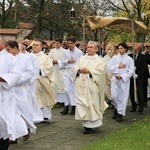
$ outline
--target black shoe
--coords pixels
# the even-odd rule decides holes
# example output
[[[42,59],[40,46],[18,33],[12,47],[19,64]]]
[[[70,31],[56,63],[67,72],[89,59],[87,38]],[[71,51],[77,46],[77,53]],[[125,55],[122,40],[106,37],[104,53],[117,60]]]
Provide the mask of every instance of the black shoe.
[[[68,114],[71,115],[75,115],[75,111],[72,111]]]
[[[84,128],[83,134],[90,134],[92,129],[93,128],[89,128],[85,127]]]
[[[117,109],[115,109],[112,117],[114,119],[116,119],[117,115]]]
[[[132,108],[130,111],[131,112],[136,112],[137,108],[137,103],[134,107],[133,105]]]
[[[47,123],[51,122],[51,119],[45,118],[44,118],[43,122],[46,123],[47,121]]]
[[[122,115],[118,114],[117,115],[117,119],[116,117],[117,122],[122,122]]]
[[[130,112],[136,112],[136,109],[131,109]]]
[[[71,113],[70,111],[69,115],[75,115],[75,106],[72,106]]]
[[[69,112],[69,106],[65,106],[64,110],[61,112],[60,111],[61,115],[67,115]]]
[[[143,107],[139,107],[138,110],[139,113],[141,114],[143,111]]]
[[[144,105],[144,108],[148,108],[148,104],[146,102]]]
[[[55,105],[58,106],[62,106],[63,108],[64,104],[64,103],[57,102]]]

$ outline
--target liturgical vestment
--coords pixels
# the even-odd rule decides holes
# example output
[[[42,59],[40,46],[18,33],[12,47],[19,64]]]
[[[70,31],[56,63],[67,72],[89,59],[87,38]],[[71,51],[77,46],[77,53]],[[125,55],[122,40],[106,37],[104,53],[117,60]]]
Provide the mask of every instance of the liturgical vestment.
[[[61,47],[59,48],[57,48],[50,50],[49,55],[50,58],[54,60],[57,60],[58,61],[58,64],[56,64],[54,64],[55,80],[54,90],[56,95],[57,101],[58,102],[63,103],[65,99],[65,96],[64,83],[63,77],[65,69],[63,68],[59,69],[59,66],[57,65],[60,63],[62,59],[63,55],[66,50]]]
[[[132,58],[127,55],[127,53],[123,54],[125,55],[121,55],[119,54],[115,56],[113,56],[108,65],[108,68],[113,75],[111,81],[111,93],[114,103],[115,108],[116,108],[118,113],[124,116],[125,116],[129,93],[130,79],[132,76],[134,72],[134,63]],[[124,68],[118,68],[118,65],[121,63],[126,65],[126,67]],[[122,78],[123,79],[119,80],[115,77],[117,76],[121,76]]]
[[[39,76],[36,82],[37,86],[37,91],[36,93],[38,102],[40,106],[40,108],[43,108],[48,106],[52,106],[56,103],[56,99],[54,91],[52,87],[53,85],[54,87],[55,81],[54,69],[53,67],[52,60],[46,55],[41,51],[42,52],[40,52],[34,55],[36,55],[37,56],[39,64],[40,69]]]
[[[16,104],[15,92],[15,88],[14,88],[18,82],[21,76],[21,73],[20,68],[17,61],[13,55],[9,53],[4,50],[3,49],[0,53],[0,61],[1,59],[0,68],[0,77],[4,79],[7,82],[0,82],[0,138],[4,138],[3,139],[9,138],[10,140],[14,140],[19,137],[26,135],[28,132],[26,125],[24,121],[21,116]]]
[[[65,68],[63,79],[64,79],[65,90],[66,98],[64,104],[65,102],[65,106],[69,105],[74,106],[76,105],[74,93],[74,86],[73,71],[73,67],[77,61],[83,54],[81,50],[76,47],[75,47],[73,51],[69,50],[71,49],[66,50],[64,54],[61,62],[59,62],[59,68]],[[74,61],[75,59],[75,63],[68,63],[68,60],[72,58]]]
[[[74,67],[75,90],[76,108],[76,110],[75,119],[79,120],[83,120],[83,125],[84,127],[93,128],[98,127],[102,125],[102,120],[104,111],[107,107],[107,105],[104,99],[105,79],[105,64],[100,57],[96,54],[93,56],[89,56],[87,53],[86,55],[81,57],[77,62]],[[91,74],[85,74],[81,73],[77,76],[78,69],[84,67],[88,68]]]

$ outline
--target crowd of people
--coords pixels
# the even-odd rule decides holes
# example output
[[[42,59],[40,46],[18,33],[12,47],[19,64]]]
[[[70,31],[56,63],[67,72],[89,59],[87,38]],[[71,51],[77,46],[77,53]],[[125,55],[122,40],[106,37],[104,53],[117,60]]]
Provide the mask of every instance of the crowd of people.
[[[60,38],[56,38],[49,49],[47,42],[38,39],[29,44],[29,40],[24,40],[24,43],[20,43],[10,40],[6,41],[1,35],[0,38],[0,90],[0,150],[7,150],[10,143],[17,143],[18,138],[23,137],[23,140],[28,140],[31,133],[36,133],[37,128],[36,123],[52,120],[52,109],[55,104],[63,104],[63,110],[59,113],[62,115],[75,115],[75,120],[82,120],[82,124],[84,129],[82,133],[87,134],[91,133],[93,128],[97,128],[101,126],[104,112],[108,107],[112,107],[114,111],[112,118],[119,122],[123,121],[123,117],[126,113],[126,109],[129,97],[130,97],[132,106],[131,109],[131,113],[134,112],[142,113],[148,105],[147,101],[150,93],[149,80],[149,71],[148,67],[150,63],[149,55],[150,51],[147,45],[142,52],[142,45],[137,43],[134,46],[134,53],[128,55],[128,47],[126,43],[119,43],[117,47],[116,47],[110,43],[102,42],[100,46],[98,47],[97,43],[93,41],[86,42],[81,44],[77,43],[75,37],[72,36],[67,38],[66,42],[63,42]]]

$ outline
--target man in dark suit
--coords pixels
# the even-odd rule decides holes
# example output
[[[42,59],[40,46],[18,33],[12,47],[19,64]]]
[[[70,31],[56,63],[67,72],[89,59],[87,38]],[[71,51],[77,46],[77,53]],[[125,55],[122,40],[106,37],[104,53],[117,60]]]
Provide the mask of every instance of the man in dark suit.
[[[103,57],[106,55],[106,50],[105,52],[106,44],[105,42],[102,42],[100,46],[99,54],[97,54]]]
[[[139,108],[138,106],[138,112],[141,113],[143,112],[144,106],[144,85],[145,73],[147,68],[147,64],[146,57],[145,55],[141,54],[141,48],[142,48],[140,44],[135,44],[134,46],[134,50],[135,58],[134,56],[135,62],[135,73],[131,79],[130,80],[130,97],[132,105],[132,107],[131,112],[135,112],[137,108],[137,104],[135,99],[134,90],[134,80],[136,80],[136,91]],[[133,54],[129,55],[133,58]]]
[[[144,90],[144,107],[147,107],[148,105],[147,96],[148,90],[147,89],[148,83],[149,73],[148,66],[150,63],[150,58],[148,46],[145,46],[143,53],[146,57],[147,65],[147,66],[145,74],[144,83],[144,88],[143,86]]]
[[[147,59],[147,64],[149,64],[150,66],[150,48],[146,45],[144,48],[143,54],[145,54]]]

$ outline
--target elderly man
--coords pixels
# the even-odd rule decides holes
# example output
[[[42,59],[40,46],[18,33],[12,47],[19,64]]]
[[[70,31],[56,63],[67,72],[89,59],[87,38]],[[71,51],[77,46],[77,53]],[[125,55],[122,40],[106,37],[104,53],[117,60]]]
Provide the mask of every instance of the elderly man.
[[[75,86],[75,90],[76,110],[75,119],[79,120],[83,120],[84,134],[88,134],[91,132],[92,128],[96,128],[101,126],[102,124],[103,115],[104,111],[107,107],[107,105],[104,99],[105,81],[105,64],[103,60],[96,54],[98,48],[97,47],[96,42],[90,41],[87,46],[87,54],[78,59],[78,60],[74,67]]]
[[[130,97],[132,105],[131,113],[132,112],[136,112],[137,108],[137,104],[136,100],[134,96],[134,88],[136,88],[136,92],[137,96],[138,104],[139,105],[138,110],[139,113],[142,113],[144,108],[144,84],[147,87],[144,82],[145,82],[145,77],[147,80],[147,71],[148,69],[146,57],[145,55],[141,53],[142,48],[140,44],[135,44],[134,47],[134,51],[135,55],[134,59],[135,63],[135,74],[132,79],[131,77],[130,88]],[[136,87],[134,87],[134,80],[136,80]],[[133,58],[133,54],[129,55]]]
[[[51,107],[56,103],[56,99],[54,91],[52,87],[53,86],[55,81],[54,70],[53,66],[52,59],[49,58],[49,56],[45,55],[43,51],[42,50],[42,41],[38,40],[36,40],[33,45],[33,53],[38,59],[40,71],[39,69],[39,76],[36,82],[37,88],[36,94],[38,102],[42,111],[43,116],[44,120],[49,121],[52,119],[51,112]]]

